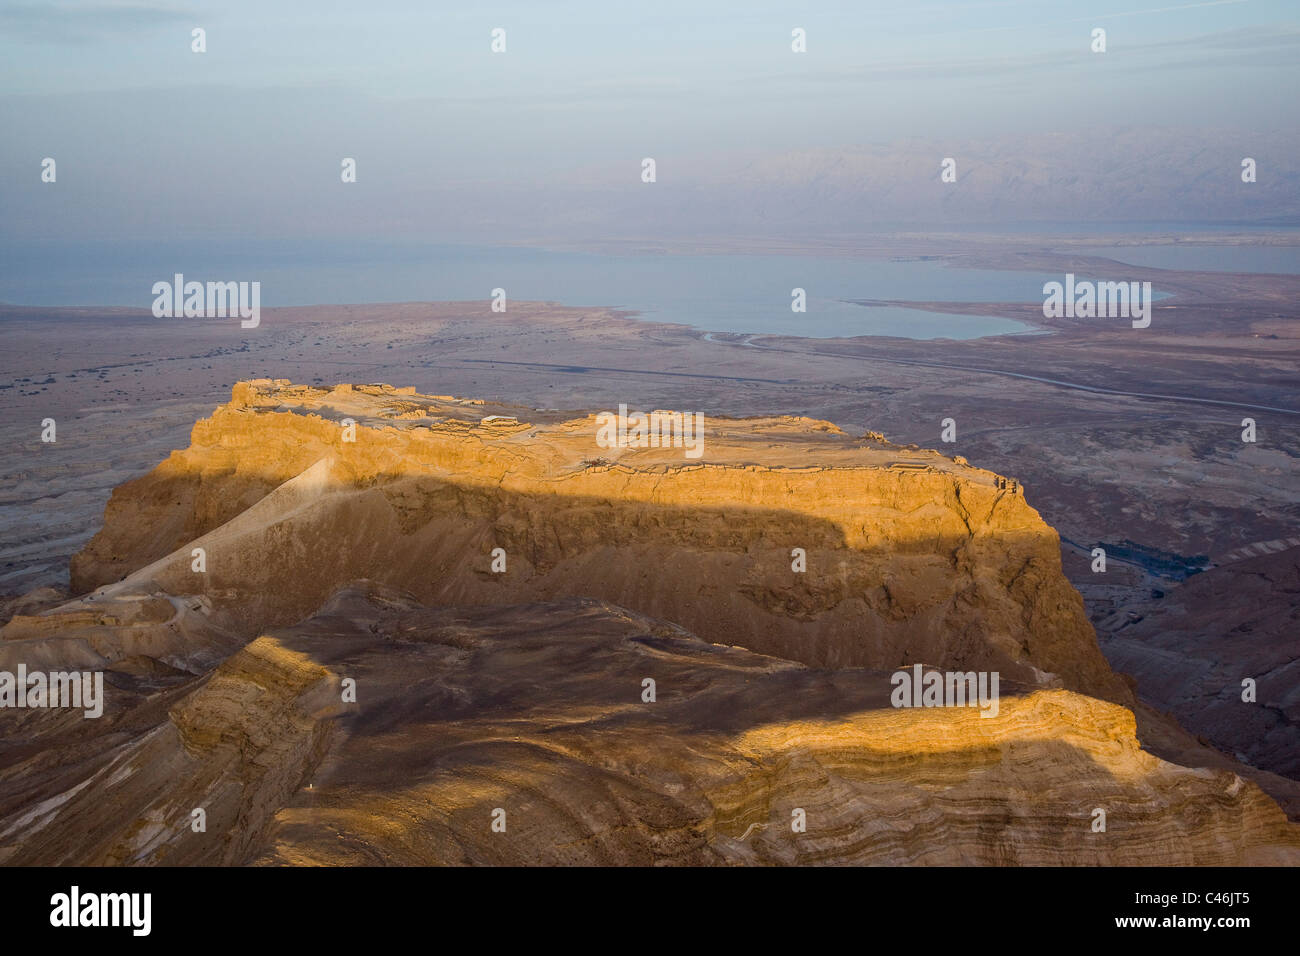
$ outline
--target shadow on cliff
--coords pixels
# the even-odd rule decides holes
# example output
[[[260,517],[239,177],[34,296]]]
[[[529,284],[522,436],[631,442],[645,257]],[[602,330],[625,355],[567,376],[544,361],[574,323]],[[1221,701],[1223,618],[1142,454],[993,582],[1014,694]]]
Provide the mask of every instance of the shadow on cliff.
[[[81,591],[124,577],[131,586],[156,586],[171,594],[205,594],[246,637],[305,618],[346,582],[364,578],[410,591],[425,605],[514,605],[577,595],[600,599],[679,624],[712,643],[731,644],[820,667],[891,667],[920,662],[966,670],[1001,670],[1011,679],[1034,680],[1031,666],[1060,676],[1066,687],[1126,704],[1131,691],[1105,664],[1078,594],[1060,572],[1058,542],[1050,532],[972,530],[944,502],[935,502],[934,535],[906,537],[887,527],[854,548],[837,522],[795,510],[723,505],[684,506],[566,492],[557,481],[555,494],[528,493],[454,479],[390,471],[353,483],[328,476],[279,483],[253,473],[228,476],[222,482],[150,475],[122,487],[142,507],[130,514],[111,503],[105,529],[74,560],[74,582]],[[205,571],[192,571],[194,547],[203,547]],[[795,571],[796,548],[805,553],[806,571]]]

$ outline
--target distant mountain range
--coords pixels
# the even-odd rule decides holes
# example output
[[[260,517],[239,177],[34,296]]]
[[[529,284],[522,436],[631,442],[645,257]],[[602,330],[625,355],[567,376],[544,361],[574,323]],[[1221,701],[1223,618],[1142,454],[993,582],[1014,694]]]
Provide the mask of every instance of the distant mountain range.
[[[1020,141],[910,142],[848,148],[800,150],[760,157],[716,157],[700,163],[659,160],[657,182],[638,191],[607,190],[600,198],[614,222],[637,223],[640,231],[692,229],[729,230],[784,226],[795,230],[1049,222],[1214,222],[1284,224],[1300,222],[1300,173],[1296,137],[1290,132],[1257,136],[1185,131],[1094,129],[1032,136]],[[956,182],[941,182],[941,167],[946,157],[955,160]],[[1242,161],[1255,159],[1255,183],[1242,182]]]

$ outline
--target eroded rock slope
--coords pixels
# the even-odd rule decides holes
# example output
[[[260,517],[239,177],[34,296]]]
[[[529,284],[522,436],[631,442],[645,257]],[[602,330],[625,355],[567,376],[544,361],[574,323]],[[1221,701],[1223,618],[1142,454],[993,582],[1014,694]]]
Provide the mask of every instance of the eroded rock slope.
[[[343,386],[328,391],[261,380],[236,386],[232,401],[195,426],[191,446],[113,493],[103,529],[73,561],[73,589],[156,586],[169,593],[201,593],[240,619],[242,631],[300,620],[350,579],[365,578],[404,589],[433,605],[508,604],[577,596],[597,598],[680,624],[703,638],[818,666],[891,667],[915,663],[999,671],[1030,683],[1059,679],[1065,687],[1125,704],[1132,694],[1101,657],[1080,597],[1061,573],[1058,536],[1005,480],[937,454],[847,436],[829,423],[787,418],[707,421],[703,457],[692,462],[680,448],[603,448],[597,444],[597,419],[430,397],[385,387]],[[206,571],[194,573],[193,548],[205,549]],[[506,572],[494,574],[492,552],[504,550]],[[792,571],[796,547],[806,553],[806,572]]]
[[[809,864],[1243,864],[1300,862],[1299,830],[1259,787],[1148,707],[1140,718],[1168,760],[1142,749],[1129,686],[1102,659],[1079,597],[1061,574],[1057,538],[1010,481],[934,453],[845,435],[828,423],[797,419],[708,420],[701,459],[685,459],[680,448],[606,448],[596,444],[596,417],[505,407],[376,386],[313,389],[265,380],[237,385],[232,401],[195,426],[192,445],[114,493],[102,530],[73,563],[75,598],[44,594],[14,603],[0,637],[0,669],[102,670],[108,690],[100,719],[69,710],[0,709],[0,863],[21,864]],[[1001,673],[997,716],[969,707],[894,708],[892,671],[909,666]]]
[[[1004,684],[998,716],[986,719],[974,708],[894,709],[888,672],[858,668],[820,669],[702,641],[680,628],[598,601],[579,599],[514,607],[430,608],[371,582],[356,582],[304,622],[260,636],[205,675],[121,684],[103,721],[44,720],[38,748],[15,748],[8,733],[0,781],[0,860],[7,863],[170,864],[1260,864],[1300,862],[1298,830],[1258,788],[1230,771],[1179,767],[1141,750],[1130,710],[1072,692]],[[1098,808],[1106,812],[1106,830],[1093,828]],[[193,828],[196,809],[205,812],[205,831]],[[655,700],[646,700],[645,679],[655,680]]]

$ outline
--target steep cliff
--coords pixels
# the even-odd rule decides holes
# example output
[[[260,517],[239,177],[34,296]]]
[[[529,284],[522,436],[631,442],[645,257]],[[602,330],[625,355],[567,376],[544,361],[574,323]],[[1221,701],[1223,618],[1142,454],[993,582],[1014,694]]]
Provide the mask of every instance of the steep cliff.
[[[672,446],[607,448],[596,442],[600,419],[362,386],[321,390],[262,380],[237,386],[232,401],[195,426],[192,444],[114,494],[101,532],[74,561],[75,598],[20,601],[0,634],[0,669],[102,670],[107,690],[99,719],[59,709],[0,709],[0,864],[68,864],[1292,864],[1300,862],[1300,828],[1229,758],[1207,750],[1161,715],[1141,707],[1142,743],[1127,684],[1105,665],[1078,595],[1061,575],[1058,540],[1011,481],[934,453],[846,436],[829,423],[789,418],[707,421],[699,460]],[[894,707],[893,670],[909,666],[1001,674],[996,715],[968,706]]]
[[[941,667],[1000,671],[1007,678],[1131,704],[1131,692],[1100,655],[1080,597],[1061,574],[1058,539],[1010,481],[939,455],[846,436],[829,423],[789,418],[706,420],[702,457],[689,460],[681,447],[609,448],[597,444],[599,419],[421,395],[385,386],[341,386],[328,391],[263,380],[236,385],[232,401],[195,426],[191,446],[113,494],[102,530],[72,562],[74,591],[149,590],[202,595],[243,635],[304,618],[349,580],[364,578],[405,589],[427,604],[508,605],[570,597],[596,598],[679,624],[712,643],[731,644],[814,666],[887,668],[921,662]],[[795,548],[806,552],[806,571],[793,570]],[[493,550],[504,550],[505,572],[493,571]],[[205,571],[193,571],[195,547],[204,551]]]

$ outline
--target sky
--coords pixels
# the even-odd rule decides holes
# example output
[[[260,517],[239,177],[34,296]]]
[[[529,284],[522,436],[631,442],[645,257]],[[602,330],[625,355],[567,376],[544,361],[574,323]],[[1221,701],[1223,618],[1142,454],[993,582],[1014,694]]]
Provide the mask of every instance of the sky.
[[[1241,157],[1272,150],[1246,217],[1289,206],[1299,192],[1294,151],[1300,71],[1300,5],[1291,0],[1219,0],[1189,4],[1156,0],[912,0],[908,2],[581,2],[459,3],[227,0],[223,2],[5,1],[0,18],[0,238],[418,236],[434,238],[756,230],[750,210],[771,194],[772,169],[800,221],[850,229],[875,209],[892,222],[910,215],[1046,217],[1052,190],[1060,191],[1066,215],[1117,216],[1132,200],[1090,178],[1141,130],[1143,215],[1228,216],[1236,212],[1231,172]],[[926,192],[945,156],[978,156],[983,178],[936,214]],[[1017,186],[1037,170],[1050,179],[1033,203],[1017,203]],[[1227,171],[1203,209],[1192,183]],[[653,193],[639,179],[644,156],[659,164]],[[357,183],[339,181],[343,157],[357,159]],[[926,164],[923,181],[881,172]],[[40,182],[43,158],[56,159],[57,182]],[[791,30],[806,30],[807,53],[791,52]],[[206,30],[207,52],[191,52],[193,28]],[[491,52],[493,28],[506,30],[506,52]],[[1097,27],[1106,29],[1106,53],[1089,49]],[[1097,204],[1071,183],[1104,190]]]

